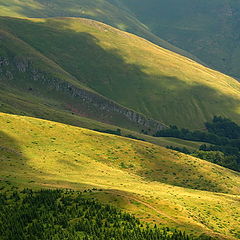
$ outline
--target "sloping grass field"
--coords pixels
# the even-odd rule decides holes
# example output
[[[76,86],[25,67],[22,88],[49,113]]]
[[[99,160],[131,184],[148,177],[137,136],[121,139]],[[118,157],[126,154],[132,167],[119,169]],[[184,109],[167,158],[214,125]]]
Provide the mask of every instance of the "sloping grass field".
[[[157,36],[152,33],[149,28],[139,21],[124,5],[119,2],[115,2],[104,0],[96,0],[92,1],[80,0],[70,0],[66,2],[65,1],[57,0],[48,1],[42,0],[24,0],[20,1],[16,0],[0,0],[0,16],[23,17],[38,18],[55,17],[81,17],[88,18],[103,22],[119,29],[129,32],[133,33],[139,36],[149,40],[154,43],[165,48],[191,58],[197,60],[197,58],[183,50],[176,47]]]
[[[239,224],[239,212],[240,174],[211,163],[163,148],[153,144],[102,133],[49,121],[0,113],[1,131],[0,135],[1,187],[9,189],[28,187],[29,188],[50,188],[95,189],[89,195],[122,208],[149,222],[161,224],[163,226],[176,227],[194,235],[205,234],[214,236],[214,239],[238,239],[240,231]]]
[[[33,19],[23,20],[7,18],[1,18],[1,28],[18,38],[58,67],[59,73],[65,71],[64,78],[78,86],[87,87],[125,106],[166,124],[173,124],[190,128],[201,128],[204,122],[211,119],[215,115],[225,116],[239,123],[240,83],[234,79],[196,63],[186,58],[159,47],[143,39],[116,29],[101,23],[90,20],[74,18],[56,19]],[[14,50],[15,52],[10,54],[11,43],[3,40],[4,46],[8,56],[13,54],[17,55],[19,50]],[[21,87],[20,78],[14,78],[15,85]],[[42,67],[46,72],[50,71],[45,62]],[[44,89],[39,82],[38,89]],[[20,55],[27,58],[27,54]]]

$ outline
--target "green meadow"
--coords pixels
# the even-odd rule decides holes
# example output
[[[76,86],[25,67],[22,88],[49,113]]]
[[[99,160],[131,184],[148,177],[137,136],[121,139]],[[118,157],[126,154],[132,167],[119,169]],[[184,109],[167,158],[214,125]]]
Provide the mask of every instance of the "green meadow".
[[[168,125],[173,124],[184,127],[193,128],[202,128],[204,123],[215,115],[225,116],[239,123],[239,107],[240,99],[239,95],[240,85],[236,80],[206,67],[186,58],[159,47],[141,38],[92,20],[75,18],[25,19],[1,18],[2,37],[3,55],[10,59],[12,55],[20,56],[20,62],[27,58],[40,72],[46,73],[46,82],[32,80],[33,76],[26,70],[25,74],[14,69],[7,69],[14,75],[12,80],[3,82],[6,89],[16,89],[27,93],[23,96],[27,99],[30,95],[36,97],[56,108],[61,109],[71,110],[67,104],[78,110],[83,108],[84,114],[90,110],[79,106],[77,100],[69,98],[61,87],[57,90],[53,90],[55,84],[53,79],[58,78],[79,88],[87,89],[108,98],[122,105]],[[117,116],[111,116],[111,124],[118,125],[123,121]],[[97,119],[99,115],[94,109],[89,117]],[[126,122],[125,127],[135,129],[130,124]],[[28,88],[35,90],[29,93]]]
[[[1,131],[0,143],[1,147],[0,162],[1,188],[10,190],[26,188],[38,189],[43,188],[64,188],[79,190],[94,189],[89,195],[105,203],[109,203],[121,208],[135,215],[145,222],[156,223],[163,227],[165,226],[177,228],[190,234],[197,235],[204,234],[212,236],[216,239],[239,239],[239,192],[240,182],[239,173],[224,168],[214,164],[149,143],[125,138],[44,120],[1,113],[0,117]]]
[[[82,17],[91,19],[106,23],[121,30],[133,33],[139,36],[149,40],[154,43],[160,46],[165,48],[196,60],[197,58],[185,51],[177,47],[162,39],[156,35],[152,33],[148,27],[140,21],[138,19],[126,6],[119,1],[96,0],[92,1],[78,0],[70,0],[66,2],[59,0],[50,1],[40,0],[31,0],[27,1],[9,0],[5,1],[1,0],[0,3],[0,16],[21,17],[39,18],[54,17]]]

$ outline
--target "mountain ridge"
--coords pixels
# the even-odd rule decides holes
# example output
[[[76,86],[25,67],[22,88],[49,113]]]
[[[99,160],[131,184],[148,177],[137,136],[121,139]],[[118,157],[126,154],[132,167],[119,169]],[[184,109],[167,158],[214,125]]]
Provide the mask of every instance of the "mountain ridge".
[[[11,61],[7,58],[1,57],[1,62],[0,64],[3,72],[4,67],[11,68],[17,67],[18,72],[23,73],[31,72],[29,74],[33,74],[32,79],[33,82],[37,82],[41,81],[46,87],[50,82],[51,91],[58,90],[71,96],[69,97],[79,98],[78,105],[81,101],[85,104],[89,104],[93,106],[102,112],[111,112],[122,115],[122,116],[135,124],[138,124],[144,128],[152,126],[155,129],[159,129],[166,126],[165,125],[153,120],[146,117],[144,115],[122,106],[115,102],[99,94],[78,82],[71,80],[72,79],[74,80],[74,77],[72,76],[53,61],[47,58],[43,55],[38,53],[35,49],[32,49],[33,55],[37,55],[48,62],[48,64],[52,65],[53,69],[57,67],[56,73],[57,73],[56,77],[48,79],[49,77],[40,70],[36,69],[40,66],[34,66],[31,61],[31,57],[14,57]],[[13,77],[10,72],[11,71],[5,70],[8,77],[11,81]],[[31,46],[22,41],[21,44],[24,44],[27,49]],[[34,91],[33,87],[28,87],[30,92]],[[4,33],[7,38],[11,36],[5,33]],[[64,82],[63,77],[64,74],[66,75]],[[3,31],[1,37],[3,40]],[[59,71],[63,73],[59,75]],[[57,77],[61,75],[61,78]],[[28,85],[31,86],[31,83]]]
[[[23,1],[20,3],[15,0],[1,1],[0,2],[0,16],[23,17],[37,18],[40,17],[46,18],[47,17],[82,17],[96,20],[107,24],[117,28],[121,30],[127,31],[149,40],[158,45],[193,59],[196,61],[202,62],[194,56],[185,51],[174,46],[155,35],[150,31],[147,26],[142,23],[131,13],[127,7],[119,2],[112,2],[104,0],[104,1],[97,0],[93,2],[88,2],[87,4],[85,0],[75,1],[77,0],[68,1],[67,4],[61,1],[57,0],[52,1],[32,0],[29,2]]]

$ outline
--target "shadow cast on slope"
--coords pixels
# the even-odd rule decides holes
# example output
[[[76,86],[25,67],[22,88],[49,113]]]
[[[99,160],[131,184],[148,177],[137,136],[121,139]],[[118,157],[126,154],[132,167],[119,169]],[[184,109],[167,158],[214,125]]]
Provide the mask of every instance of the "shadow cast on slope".
[[[239,194],[238,184],[236,181],[235,176],[240,176],[240,174],[212,163],[181,153],[167,149],[159,151],[159,149],[154,147],[154,145],[150,146],[142,146],[142,148],[135,147],[137,145],[132,145],[137,156],[141,156],[141,161],[140,168],[133,169],[136,173],[147,181],[154,182],[154,181],[180,187],[199,190],[222,193]]]
[[[14,3],[9,3],[10,1],[5,2],[1,2],[1,5],[8,9],[12,10],[14,12],[13,13],[32,18],[37,17],[41,18],[48,17],[65,17],[63,16],[77,17],[81,16],[82,9],[79,4],[73,1],[67,1],[69,2],[61,1],[54,1],[38,0],[34,0],[30,2],[32,3],[14,1]],[[13,7],[10,6],[12,5]]]
[[[126,107],[131,108],[148,116],[168,124],[175,124],[180,126],[200,128],[204,122],[209,119],[214,115],[220,115],[233,118],[233,120],[237,120],[239,116],[236,109],[239,108],[239,100],[234,99],[230,94],[221,94],[212,88],[198,84],[190,84],[175,76],[169,76],[158,74],[147,74],[143,65],[130,63],[126,60],[121,52],[116,48],[103,48],[99,39],[92,34],[82,29],[78,31],[71,29],[71,24],[76,24],[81,23],[83,28],[89,29],[94,32],[95,28],[100,30],[98,34],[106,36],[115,29],[110,29],[104,25],[86,20],[70,19],[47,19],[43,22],[34,22],[22,20],[15,23],[16,20],[12,20],[6,23],[15,34],[47,57],[55,62],[79,81],[99,93],[121,104]],[[114,43],[115,39],[109,36],[108,40]],[[121,32],[118,33],[112,36],[116,36],[122,37]],[[84,26],[84,22],[89,22]],[[75,105],[77,107],[77,99]]]
[[[1,185],[4,186],[11,185],[11,183],[15,183],[13,185],[17,184],[19,182],[24,181],[27,176],[26,176],[29,169],[27,166],[27,163],[28,159],[23,152],[16,139],[13,138],[3,131],[0,131],[0,165]]]
[[[24,141],[21,143],[16,139],[5,132],[0,130],[0,190],[4,189],[25,188],[76,188],[76,185],[70,181],[62,181],[60,177],[59,178],[57,174],[47,171],[36,164],[31,164],[31,159],[23,152],[27,150],[31,156],[32,146],[38,144],[37,141]],[[33,134],[31,129],[26,130],[22,135],[21,132],[25,130],[16,127],[17,138],[25,137]],[[45,150],[48,151],[49,146],[45,146]],[[35,157],[41,158],[40,153]],[[84,186],[84,184],[79,183],[78,185]],[[11,119],[7,123],[11,124]],[[9,133],[13,131],[14,130],[10,130]],[[19,119],[20,123],[22,121]],[[23,144],[23,147],[20,145]]]

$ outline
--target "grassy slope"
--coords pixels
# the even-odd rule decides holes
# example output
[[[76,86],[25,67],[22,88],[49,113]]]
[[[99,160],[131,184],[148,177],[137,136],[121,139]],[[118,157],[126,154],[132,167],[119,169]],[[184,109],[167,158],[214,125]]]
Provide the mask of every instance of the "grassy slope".
[[[31,96],[22,96],[19,92],[15,93],[7,93],[3,90],[0,90],[0,103],[1,111],[20,115],[34,116],[42,119],[46,119],[53,120],[63,123],[69,124],[74,126],[78,126],[89,129],[109,130],[115,130],[120,127],[117,126],[98,121],[88,118],[80,116],[76,114],[56,108],[56,109],[51,106],[49,108],[48,104],[43,101],[41,102],[42,99],[30,97]],[[156,144],[162,146],[174,146],[183,148],[184,147],[188,148],[191,152],[197,149],[204,143],[184,140],[175,138],[167,137],[153,137],[149,135],[142,134],[125,128],[121,128],[122,135],[132,135],[145,140],[145,141]]]
[[[125,106],[133,109],[162,122],[193,128],[202,127],[203,123],[214,115],[220,115],[228,117],[238,122],[240,110],[239,108],[240,100],[239,94],[240,90],[240,84],[235,80],[218,72],[211,70],[188,59],[172,53],[135,36],[115,29],[103,24],[94,21],[83,19],[48,19],[22,20],[1,18],[1,27],[15,35],[56,63],[63,69],[80,81],[79,83],[84,84],[105,96]]]
[[[136,14],[137,18],[148,26],[155,34],[177,46],[191,53],[199,58],[210,66],[235,77],[240,78],[239,64],[239,60],[240,53],[238,31],[239,27],[240,5],[239,1],[231,0],[227,1],[221,0],[206,0],[198,1],[186,0],[182,1],[174,0],[165,1],[151,0],[144,0],[140,2],[136,0],[121,0],[121,2],[127,6]]]
[[[1,81],[0,110],[6,112],[34,116],[56,121],[67,123],[79,126],[85,126],[86,117],[95,119],[110,124],[115,124],[121,127],[125,127],[134,130],[141,130],[143,126],[136,123],[136,121],[129,119],[123,114],[113,110],[108,104],[115,104],[102,96],[88,88],[74,77],[50,59],[45,56],[25,42],[7,31],[3,27],[0,32],[1,43],[0,54],[0,75]],[[73,87],[78,90],[82,89],[86,90],[90,100],[81,98],[85,94],[80,92],[78,96],[74,95],[74,92],[70,91]],[[92,124],[92,129],[96,128],[96,124]],[[91,125],[90,119],[88,125]],[[101,108],[101,104],[105,109]]]
[[[98,115],[98,121],[90,119],[78,114],[72,114],[72,111],[63,108],[64,104],[60,101],[61,97],[57,96],[57,100],[52,96],[46,95],[42,96],[39,91],[41,89],[47,90],[46,88],[40,85],[34,86],[33,82],[29,80],[28,75],[27,77],[22,73],[17,73],[17,81],[6,81],[2,78],[0,93],[0,107],[1,111],[21,115],[27,115],[56,121],[90,129],[98,129],[103,130],[110,129],[115,130],[120,126],[116,126],[101,122]],[[86,88],[77,82],[75,78],[68,74],[57,65],[17,38],[5,32],[1,31],[1,39],[4,39],[1,46],[1,57],[5,57],[9,50],[17,57],[23,58],[27,56],[33,61],[37,68],[44,69],[50,75],[61,79],[68,82],[72,83],[82,88]],[[186,147],[192,150],[197,149],[202,143],[181,140],[172,138],[156,138],[148,136],[122,128],[122,133],[126,135],[130,134],[162,146],[172,145],[182,147]],[[27,91],[30,86],[34,88],[34,93]],[[35,89],[35,88],[38,89],[37,95]],[[14,70],[10,69],[12,73],[14,73]],[[117,120],[122,121],[121,118]],[[15,88],[21,88],[18,90]],[[131,129],[134,126],[130,126]]]
[[[113,4],[113,2],[105,0],[96,0],[92,1],[80,0],[71,0],[67,1],[57,0],[50,1],[42,0],[25,0],[21,1],[15,0],[0,0],[0,16],[25,17],[38,17],[42,18],[49,17],[84,17],[97,20],[105,23],[125,31],[131,32],[137,35],[147,39],[165,48],[196,60],[198,60],[196,57],[172,45],[158,37],[149,31],[148,27],[143,24],[121,4]]]
[[[105,191],[90,194],[104,201],[112,203],[134,213],[145,221],[155,221],[160,224],[178,227],[192,233],[206,233],[222,239],[237,239],[237,231],[239,235],[239,194],[240,178],[239,174],[208,162],[181,154],[152,144],[97,132],[58,123],[26,117],[4,114],[0,114],[1,131],[0,136],[0,156],[1,166],[0,171],[2,186],[37,187],[58,187],[80,189],[92,187],[103,189]]]

